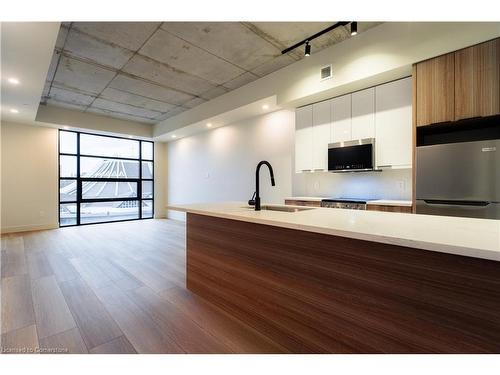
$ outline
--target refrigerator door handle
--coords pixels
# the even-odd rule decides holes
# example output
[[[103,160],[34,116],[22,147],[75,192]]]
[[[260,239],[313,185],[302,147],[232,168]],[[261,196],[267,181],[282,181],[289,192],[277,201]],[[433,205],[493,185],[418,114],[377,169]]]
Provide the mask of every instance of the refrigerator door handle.
[[[485,207],[491,204],[491,202],[485,201],[467,201],[445,200],[434,200],[436,199],[429,200],[425,200],[424,198],[424,202],[429,205],[453,206],[467,206],[472,208],[475,207],[481,207],[479,208]]]

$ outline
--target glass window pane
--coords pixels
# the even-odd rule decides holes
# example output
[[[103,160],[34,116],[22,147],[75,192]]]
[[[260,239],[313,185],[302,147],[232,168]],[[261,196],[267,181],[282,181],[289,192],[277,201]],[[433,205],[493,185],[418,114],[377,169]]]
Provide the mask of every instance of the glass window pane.
[[[142,145],[142,159],[154,160],[153,159],[153,143],[151,142],[144,142],[143,140]]]
[[[80,134],[80,153],[87,155],[94,155],[110,157],[139,158],[139,141],[117,138],[84,134]]]
[[[60,180],[59,185],[60,183],[60,202],[76,201],[77,185],[77,180]]]
[[[152,179],[153,177],[153,163],[151,162],[142,162],[142,178],[147,179]]]
[[[81,177],[94,178],[139,178],[139,161],[134,161],[122,160],[118,159],[89,157],[80,157],[80,173]]]
[[[153,203],[151,200],[147,200],[142,202],[142,218],[152,218],[153,216]]]
[[[60,131],[59,134],[60,140],[59,145],[60,149],[59,152],[62,153],[67,153],[76,154],[77,152],[77,133],[72,132]]]
[[[74,156],[60,155],[60,177],[76,177],[77,175],[77,160],[76,156]]]
[[[139,201],[115,201],[113,202],[83,203],[80,205],[81,215],[81,224],[112,221],[121,220],[137,219],[139,216]]]
[[[104,182],[82,181],[82,199],[117,198],[137,198],[137,182],[126,182],[108,181]]]
[[[151,181],[142,181],[142,198],[153,198],[153,182]]]
[[[77,223],[76,219],[77,213],[77,208],[75,203],[71,204],[60,204],[60,225],[63,226],[72,225],[76,225]]]

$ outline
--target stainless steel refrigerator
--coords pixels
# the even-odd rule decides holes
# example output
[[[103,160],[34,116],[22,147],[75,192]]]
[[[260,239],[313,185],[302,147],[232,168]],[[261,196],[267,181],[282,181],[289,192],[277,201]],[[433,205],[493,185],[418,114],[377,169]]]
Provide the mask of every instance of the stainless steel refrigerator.
[[[495,219],[500,219],[500,140],[491,140],[419,146],[416,151],[416,213],[427,214]]]

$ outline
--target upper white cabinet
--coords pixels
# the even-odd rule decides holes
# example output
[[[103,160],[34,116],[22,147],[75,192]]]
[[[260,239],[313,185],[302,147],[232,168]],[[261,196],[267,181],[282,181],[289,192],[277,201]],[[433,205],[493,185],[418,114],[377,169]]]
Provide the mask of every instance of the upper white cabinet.
[[[367,138],[375,138],[375,88],[370,88],[364,90],[352,93],[352,124],[351,139],[355,140]]]
[[[331,100],[331,114],[332,118],[331,137],[331,143],[351,140],[352,136],[351,131],[352,131],[351,120],[352,115],[351,112],[351,94],[338,97]]]
[[[328,145],[330,140],[331,124],[331,101],[323,101],[312,105],[312,119],[313,117],[312,136],[312,152],[313,156],[312,163],[312,169],[316,171],[328,171]]]
[[[391,167],[411,167],[412,161],[412,85],[411,78],[406,78],[375,87],[376,94],[375,123],[376,145],[376,164],[378,168]]]
[[[295,138],[295,166],[296,172],[311,171],[312,169],[313,151],[313,141],[312,122],[313,118],[312,113],[312,106],[307,106],[296,109]]]
[[[315,171],[328,171],[328,144],[338,142],[370,138],[375,138],[376,158],[375,163],[377,168],[411,168],[412,160],[412,86],[411,77],[385,84],[296,109],[296,145],[295,164],[296,172]]]

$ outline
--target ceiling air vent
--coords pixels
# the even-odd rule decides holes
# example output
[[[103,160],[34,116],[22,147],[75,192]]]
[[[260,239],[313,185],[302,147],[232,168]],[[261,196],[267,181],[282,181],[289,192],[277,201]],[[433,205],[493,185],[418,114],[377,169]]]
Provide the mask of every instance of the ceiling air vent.
[[[325,80],[331,78],[332,76],[332,65],[329,65],[322,67],[320,73],[321,80]]]

